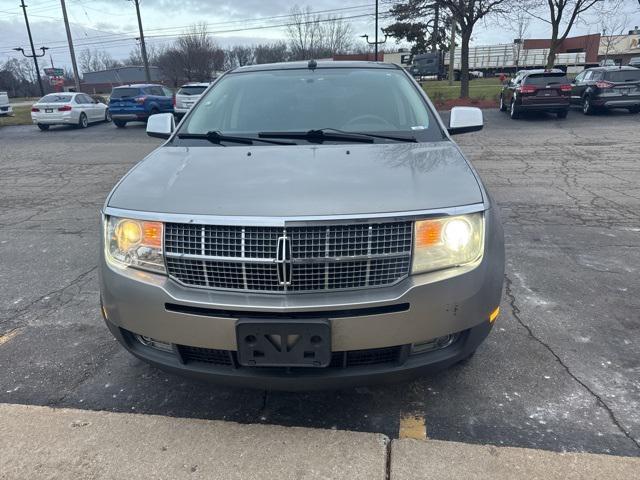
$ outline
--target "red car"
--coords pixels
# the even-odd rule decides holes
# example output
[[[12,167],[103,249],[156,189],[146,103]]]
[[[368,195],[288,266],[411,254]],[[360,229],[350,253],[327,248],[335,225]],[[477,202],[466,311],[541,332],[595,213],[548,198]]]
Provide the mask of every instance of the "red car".
[[[570,107],[572,86],[564,71],[557,69],[545,70],[544,69],[519,71],[514,78],[504,85],[500,97],[500,111],[509,111],[512,119],[520,118],[521,113],[531,111],[542,111],[556,113],[559,118],[566,118]]]

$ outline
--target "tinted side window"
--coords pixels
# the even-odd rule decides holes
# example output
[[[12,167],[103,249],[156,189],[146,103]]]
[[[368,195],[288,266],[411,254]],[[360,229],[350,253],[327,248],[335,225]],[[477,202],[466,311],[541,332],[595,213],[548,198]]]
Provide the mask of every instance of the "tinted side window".
[[[137,88],[116,88],[112,90],[111,99],[114,99],[128,97],[134,97],[140,95],[140,90]]]
[[[160,96],[164,96],[164,94],[162,88],[157,86],[151,86],[153,87],[149,87],[145,88],[145,91],[150,95]]]

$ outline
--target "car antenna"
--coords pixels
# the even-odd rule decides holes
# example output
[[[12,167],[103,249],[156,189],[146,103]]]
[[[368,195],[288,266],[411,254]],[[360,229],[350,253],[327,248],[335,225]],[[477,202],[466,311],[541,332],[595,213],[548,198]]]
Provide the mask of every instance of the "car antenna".
[[[317,61],[313,59],[311,59],[310,61],[309,59],[308,65],[307,65],[309,69],[314,70],[316,67],[317,69]]]

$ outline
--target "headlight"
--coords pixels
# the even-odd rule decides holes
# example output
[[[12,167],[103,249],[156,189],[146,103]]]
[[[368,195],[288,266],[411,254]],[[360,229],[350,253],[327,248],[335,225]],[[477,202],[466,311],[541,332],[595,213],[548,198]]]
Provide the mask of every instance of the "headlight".
[[[478,259],[483,254],[484,230],[484,221],[482,212],[466,215],[430,219],[415,222],[412,271],[415,274],[466,264]]]
[[[108,260],[115,264],[122,266],[129,266],[164,273],[165,269],[162,251],[163,224],[159,222],[144,221],[114,217],[108,217],[105,223],[105,251]]]

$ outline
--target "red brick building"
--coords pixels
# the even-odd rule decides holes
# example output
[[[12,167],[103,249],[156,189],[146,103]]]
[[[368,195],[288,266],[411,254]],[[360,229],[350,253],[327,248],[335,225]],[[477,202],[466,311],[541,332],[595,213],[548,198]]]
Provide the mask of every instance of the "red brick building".
[[[557,53],[576,53],[585,52],[587,64],[598,64],[598,53],[600,45],[600,33],[592,34],[568,38],[564,40],[557,51]],[[523,46],[524,49],[549,49],[551,44],[551,39],[524,39]]]

